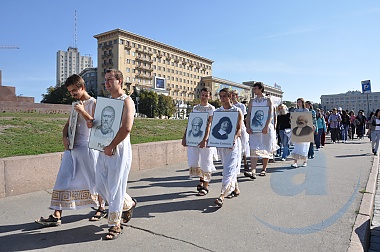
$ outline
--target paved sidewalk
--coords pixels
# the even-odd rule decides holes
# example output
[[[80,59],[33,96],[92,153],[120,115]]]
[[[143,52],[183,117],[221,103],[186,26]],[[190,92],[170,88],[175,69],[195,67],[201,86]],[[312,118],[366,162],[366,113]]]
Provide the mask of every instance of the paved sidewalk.
[[[376,252],[380,251],[380,176],[378,176],[376,185],[377,184],[375,196],[373,217],[371,225],[371,232],[370,243],[369,252]]]
[[[50,228],[42,228],[33,220],[41,216],[47,217],[52,211],[48,209],[50,201],[51,191],[42,191],[0,199],[0,251],[114,251],[224,251],[347,251],[357,213],[363,197],[359,192],[365,189],[374,158],[369,142],[356,140],[345,144],[326,144],[325,148],[315,153],[315,158],[308,161],[308,167],[290,168],[291,160],[269,164],[266,177],[259,177],[254,181],[240,174],[238,178],[241,196],[231,199],[226,199],[222,208],[216,208],[213,202],[219,194],[221,186],[221,165],[217,162],[217,170],[210,185],[210,193],[203,197],[195,196],[197,181],[188,179],[187,164],[183,162],[178,164],[154,169],[132,172],[129,179],[128,192],[137,199],[138,203],[131,221],[124,228],[124,233],[116,241],[103,241],[107,228],[107,221],[89,222],[88,218],[92,215],[93,210],[63,211],[62,226]]]

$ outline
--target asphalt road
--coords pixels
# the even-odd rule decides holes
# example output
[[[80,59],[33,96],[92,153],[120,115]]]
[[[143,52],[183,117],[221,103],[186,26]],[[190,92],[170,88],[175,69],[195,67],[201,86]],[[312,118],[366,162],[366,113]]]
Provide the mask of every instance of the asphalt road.
[[[132,219],[124,228],[124,232],[119,239],[112,241],[103,241],[107,228],[107,221],[89,222],[88,218],[94,213],[93,209],[63,212],[62,225],[57,227],[42,228],[33,221],[41,216],[46,217],[53,212],[48,209],[51,191],[42,191],[0,199],[0,251],[129,251],[261,251],[347,251],[353,226],[362,196],[361,190],[365,188],[373,160],[369,139],[327,145],[316,153],[315,158],[308,161],[308,167],[290,168],[292,161],[279,161],[269,164],[266,177],[258,177],[255,181],[247,178],[241,173],[238,178],[241,193],[239,197],[226,199],[222,208],[217,208],[212,201],[219,196],[221,185],[221,164],[216,162],[217,170],[210,185],[210,193],[204,197],[196,196],[196,180],[189,179],[187,165],[184,163],[142,171],[135,171],[130,174],[128,192],[139,201]]]

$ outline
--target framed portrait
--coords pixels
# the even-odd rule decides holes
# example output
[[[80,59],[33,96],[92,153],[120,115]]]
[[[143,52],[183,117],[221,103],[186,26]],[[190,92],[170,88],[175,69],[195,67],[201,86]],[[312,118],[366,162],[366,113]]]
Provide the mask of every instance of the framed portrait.
[[[212,121],[211,126],[211,130],[207,146],[210,147],[225,148],[229,148],[233,147],[236,130],[236,126],[238,121],[238,113],[240,112],[234,111],[230,111],[226,112],[214,112]]]
[[[72,150],[74,146],[74,141],[75,137],[76,127],[78,116],[78,112],[74,109],[75,105],[79,103],[80,102],[73,102],[72,104],[69,121],[68,135],[69,143],[69,149]]]
[[[290,118],[291,120],[291,136],[292,142],[296,143],[299,142],[314,142],[314,130],[312,118],[312,114],[313,113],[305,111],[307,112],[291,112]]]
[[[209,115],[207,112],[193,112],[189,114],[189,116],[186,134],[186,145],[189,146],[198,146],[205,134],[205,130],[206,128]]]
[[[250,120],[251,118],[250,126],[252,131],[255,132],[262,132],[262,131],[265,126],[266,122],[268,118],[268,114],[269,108],[268,106],[252,106],[251,111]]]
[[[89,148],[95,149],[103,152],[104,147],[109,145],[112,141],[120,128],[123,110],[124,104],[124,100],[106,98],[102,97],[98,97],[94,115],[94,119],[93,126],[91,129],[89,143]]]

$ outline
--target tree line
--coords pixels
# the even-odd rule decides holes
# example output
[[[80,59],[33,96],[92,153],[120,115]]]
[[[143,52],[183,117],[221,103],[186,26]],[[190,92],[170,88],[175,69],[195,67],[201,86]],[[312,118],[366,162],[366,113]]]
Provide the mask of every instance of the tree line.
[[[130,95],[134,102],[136,107],[136,112],[149,118],[170,118],[178,111],[177,102],[171,97],[163,94],[159,94],[151,90],[137,90],[134,86],[134,90],[131,95],[127,90],[125,90],[128,95]],[[58,87],[49,87],[46,94],[42,94],[43,99],[42,99],[41,103],[59,104],[71,104],[74,100],[71,96],[64,85]],[[187,108],[185,112],[187,117],[190,112],[192,111],[192,107],[200,103],[200,99],[195,99],[191,101],[186,102]],[[96,98],[98,96],[103,97],[107,97],[107,93],[103,92],[99,95],[93,94],[95,93],[91,90],[87,92],[92,96]],[[209,103],[217,107],[222,106],[219,100],[209,101]],[[185,117],[184,113],[182,116]]]

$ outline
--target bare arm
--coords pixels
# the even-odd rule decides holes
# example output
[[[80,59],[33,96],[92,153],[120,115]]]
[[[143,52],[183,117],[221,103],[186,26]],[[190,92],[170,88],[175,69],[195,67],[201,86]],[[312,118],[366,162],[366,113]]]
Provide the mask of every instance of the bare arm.
[[[210,132],[210,128],[212,120],[212,116],[209,116],[208,119],[207,124],[205,130],[205,134],[202,140],[199,145],[200,148],[204,148],[205,147],[209,137]]]
[[[93,116],[94,115],[93,111],[89,113],[93,113],[91,114],[90,114],[85,110],[84,105],[82,101],[79,102],[79,103],[74,106],[74,109],[87,121],[93,120],[94,119]]]
[[[263,134],[267,134],[269,125],[270,123],[271,122],[273,109],[271,99],[267,98],[269,99],[267,99],[269,108],[268,111],[268,117],[265,125],[262,131]]]
[[[68,137],[68,133],[69,121],[70,117],[69,117],[63,129],[62,134],[62,140],[65,150],[69,150],[69,145],[70,143]]]
[[[250,126],[251,122],[251,115],[252,103],[252,99],[251,99],[248,105],[248,109],[246,119],[246,130],[248,134],[251,134],[252,133],[251,124]]]
[[[106,155],[111,156],[113,152],[113,151],[117,146],[119,144],[130,134],[133,125],[135,109],[134,106],[132,99],[129,97],[124,100],[124,105],[122,119],[121,127],[119,129],[115,137],[109,145],[103,148],[105,156]]]

